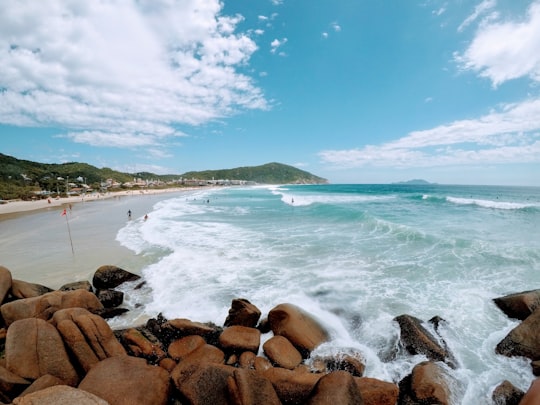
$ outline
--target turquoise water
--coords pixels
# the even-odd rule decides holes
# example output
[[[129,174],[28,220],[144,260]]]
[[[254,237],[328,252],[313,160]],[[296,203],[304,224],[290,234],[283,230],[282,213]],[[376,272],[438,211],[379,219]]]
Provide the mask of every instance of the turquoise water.
[[[400,332],[392,318],[407,313],[426,321],[437,314],[446,320],[441,332],[460,364],[456,370],[451,370],[455,404],[490,404],[491,390],[505,378],[525,391],[533,378],[528,361],[519,358],[510,359],[494,354],[495,345],[518,323],[507,318],[492,304],[492,298],[514,292],[540,288],[540,189],[511,187],[376,185],[310,185],[214,189],[167,199],[154,205],[147,221],[140,218],[130,222],[118,232],[116,240],[150,263],[142,271],[149,284],[145,290],[128,293],[128,301],[143,303],[142,311],[152,317],[161,311],[167,318],[180,317],[223,324],[233,298],[247,298],[265,313],[279,303],[290,302],[299,305],[319,318],[332,331],[332,341],[317,350],[322,353],[356,348],[367,358],[366,376],[397,382],[424,358],[400,353],[390,360],[387,355],[395,345]]]

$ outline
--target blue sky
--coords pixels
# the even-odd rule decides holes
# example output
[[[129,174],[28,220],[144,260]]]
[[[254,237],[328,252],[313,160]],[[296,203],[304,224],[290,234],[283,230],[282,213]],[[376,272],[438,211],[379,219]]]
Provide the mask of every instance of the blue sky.
[[[419,178],[438,183],[540,185],[540,1],[490,0],[420,0],[416,1],[364,0],[177,0],[70,1],[54,0],[45,2],[0,0],[0,153],[44,163],[82,162],[128,172],[149,171],[160,174],[258,165],[274,161],[289,164],[326,178],[333,183],[384,183]]]

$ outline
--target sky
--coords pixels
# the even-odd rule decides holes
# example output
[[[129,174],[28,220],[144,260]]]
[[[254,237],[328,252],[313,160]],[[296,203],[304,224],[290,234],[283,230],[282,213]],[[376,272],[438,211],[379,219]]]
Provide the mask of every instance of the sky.
[[[82,162],[130,173],[180,174],[194,170],[223,169],[277,162],[294,166],[337,183],[387,183],[417,179],[446,184],[540,185],[540,0],[221,0],[45,0],[0,1],[0,152],[17,158],[46,163]]]

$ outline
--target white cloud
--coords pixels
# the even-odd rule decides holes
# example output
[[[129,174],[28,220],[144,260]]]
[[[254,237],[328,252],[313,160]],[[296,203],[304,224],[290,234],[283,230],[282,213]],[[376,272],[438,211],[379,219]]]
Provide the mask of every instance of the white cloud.
[[[484,0],[476,6],[472,14],[467,17],[461,24],[458,28],[459,33],[464,30],[464,29],[475,21],[481,16],[489,11],[495,7],[497,2],[496,0]]]
[[[0,0],[0,102],[0,123],[24,126],[50,126],[67,129],[67,137],[75,141],[97,145],[124,146],[148,146],[182,134],[174,128],[178,125],[197,125],[247,109],[266,109],[268,103],[251,78],[239,72],[249,61],[257,46],[247,33],[235,33],[242,16],[222,16],[222,3],[218,0],[138,1],[78,2],[54,0],[42,4],[27,0],[14,3],[8,0]]]
[[[336,32],[340,32],[342,28],[341,27],[337,22],[333,22],[331,25],[332,29]]]
[[[329,35],[328,32],[324,32],[320,35],[322,35],[322,38],[327,39]]]
[[[429,167],[453,165],[540,162],[540,100],[530,100],[518,104],[506,105],[499,110],[473,120],[462,120],[423,131],[415,131],[397,140],[380,145],[368,145],[361,148],[346,150],[329,150],[320,152],[319,155],[324,162],[341,167],[353,168],[367,166],[390,167]]]
[[[284,45],[289,40],[286,38],[284,38],[280,40],[278,39],[274,39],[270,44],[271,48],[270,52],[274,54],[276,53],[278,49]],[[280,52],[279,55],[283,56],[286,55],[282,52]]]
[[[528,8],[527,17],[523,21],[487,22],[481,24],[472,41],[463,54],[456,54],[455,59],[463,69],[475,71],[482,77],[489,78],[495,87],[506,81],[522,77],[528,77],[535,81],[540,81],[540,2],[536,1]]]

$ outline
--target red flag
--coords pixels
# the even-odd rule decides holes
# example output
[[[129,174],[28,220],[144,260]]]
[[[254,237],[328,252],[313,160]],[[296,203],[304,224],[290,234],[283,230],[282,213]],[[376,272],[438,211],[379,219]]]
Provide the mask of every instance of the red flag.
[[[66,215],[66,209],[64,209],[62,214],[60,215],[62,216]]]

